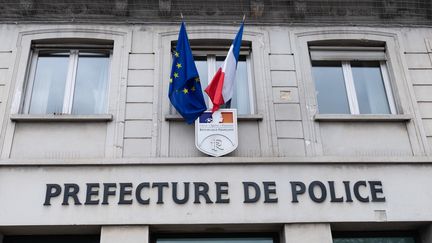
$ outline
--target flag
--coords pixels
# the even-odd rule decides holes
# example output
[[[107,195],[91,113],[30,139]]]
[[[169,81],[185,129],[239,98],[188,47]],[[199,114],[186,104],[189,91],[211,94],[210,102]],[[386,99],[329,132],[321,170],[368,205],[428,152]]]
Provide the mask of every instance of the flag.
[[[211,100],[213,104],[212,113],[219,109],[220,106],[232,99],[233,93],[234,83],[237,65],[239,57],[240,50],[242,38],[243,30],[244,23],[242,23],[240,28],[230,48],[223,64],[218,70],[210,83],[205,90]]]
[[[202,89],[200,83],[198,72],[196,68],[190,47],[184,23],[182,22],[181,26],[175,51],[173,53],[173,60],[171,73],[169,83],[169,98],[172,104],[175,108],[185,119],[188,124],[192,123],[207,109],[203,95]]]

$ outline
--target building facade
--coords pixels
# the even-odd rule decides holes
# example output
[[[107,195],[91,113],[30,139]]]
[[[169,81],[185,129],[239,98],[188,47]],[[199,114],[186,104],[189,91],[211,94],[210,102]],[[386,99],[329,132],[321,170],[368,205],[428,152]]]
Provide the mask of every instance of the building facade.
[[[334,243],[414,243],[432,243],[432,52],[431,5],[429,1],[266,1],[262,0],[222,1],[127,0],[82,2],[76,1],[23,0],[1,2],[0,28],[0,243],[28,242],[175,243],[179,242]],[[194,125],[187,125],[171,106],[167,96],[173,49],[178,35],[181,13],[184,17],[193,53],[203,87],[207,85],[226,54],[244,15],[246,20],[237,72],[236,89],[231,107],[238,110],[238,148],[232,153],[218,158],[206,156],[195,147]]]

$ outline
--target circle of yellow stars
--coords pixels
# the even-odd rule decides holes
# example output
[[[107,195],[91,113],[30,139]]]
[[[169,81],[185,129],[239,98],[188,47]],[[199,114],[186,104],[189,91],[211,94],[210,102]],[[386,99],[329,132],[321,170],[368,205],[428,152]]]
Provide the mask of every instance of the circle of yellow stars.
[[[174,78],[174,79],[179,78],[179,74],[178,72],[174,72],[172,77],[170,77],[169,82],[170,84],[173,83],[173,76]],[[189,89],[184,88],[182,91],[184,94],[188,94],[189,93]],[[181,63],[177,63],[176,66],[179,71],[182,67]],[[179,53],[176,51],[173,52],[173,53],[175,57],[179,58]],[[195,85],[194,87],[193,85],[190,89],[193,93],[195,91],[196,91]],[[200,81],[199,77],[197,77],[193,80],[198,83]],[[179,90],[176,90],[176,92],[179,92]]]

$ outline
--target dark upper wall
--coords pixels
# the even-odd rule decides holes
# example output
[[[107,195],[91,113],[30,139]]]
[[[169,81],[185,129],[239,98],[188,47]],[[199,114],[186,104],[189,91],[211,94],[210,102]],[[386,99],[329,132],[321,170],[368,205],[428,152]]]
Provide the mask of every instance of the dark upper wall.
[[[432,25],[432,0],[426,0],[280,0],[148,0],[4,0],[0,0],[0,21],[21,22],[35,22],[116,22],[120,23],[129,22],[135,23],[152,22],[178,22],[182,12],[188,22],[212,23],[216,21],[222,23],[230,23],[241,20],[244,13],[247,17],[249,23],[264,24],[268,23],[279,24],[315,24],[372,25]]]

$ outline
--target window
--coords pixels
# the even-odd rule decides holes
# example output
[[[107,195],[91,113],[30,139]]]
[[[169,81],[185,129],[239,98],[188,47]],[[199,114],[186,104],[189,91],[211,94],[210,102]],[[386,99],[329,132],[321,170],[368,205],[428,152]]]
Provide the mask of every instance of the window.
[[[340,47],[318,46],[309,46],[312,65],[312,75],[315,82],[315,88],[318,107],[319,114],[396,114],[396,110],[386,65],[384,47]]]
[[[370,232],[364,232],[356,231],[354,232],[332,232],[333,238],[333,243],[415,243],[419,240],[415,232],[397,231],[392,231]]]
[[[217,71],[223,64],[232,40],[207,40],[203,42],[198,40],[190,40],[190,42],[195,62],[199,75],[201,84],[206,102],[207,107],[211,110],[212,104],[210,99],[204,91],[214,76]],[[242,45],[239,58],[237,65],[236,77],[233,94],[233,98],[220,108],[236,108],[239,115],[243,115],[254,114],[254,103],[252,79],[252,70],[250,49],[250,43],[247,45]],[[175,43],[173,43],[173,47],[175,48]]]
[[[414,238],[410,237],[364,237],[360,238],[337,238],[333,239],[333,243],[414,243],[416,242]]]
[[[210,237],[203,237],[173,238],[169,237],[171,238],[158,238],[155,243],[274,243],[274,241],[273,237]]]
[[[233,98],[225,104],[222,108],[236,108],[239,115],[251,114],[252,109],[251,98],[251,86],[250,81],[251,79],[249,71],[250,71],[250,63],[249,56],[241,55],[238,60],[234,90]],[[195,56],[195,62],[199,73],[200,79],[204,90],[211,80],[218,69],[218,68],[222,66],[225,58],[224,56],[218,56],[210,54],[205,56]],[[211,102],[207,95],[205,95],[206,99],[206,103],[208,107],[211,107]]]
[[[78,242],[83,243],[99,243],[100,241],[100,236],[98,235],[26,235],[24,236],[4,236],[3,243],[56,243],[60,242],[65,243],[74,243]]]
[[[110,60],[112,47],[103,47],[96,45],[88,45],[84,48],[79,46],[69,47],[65,46],[53,47],[49,45],[33,45],[32,57],[28,76],[26,93],[22,113],[31,114],[69,114],[80,115],[103,114],[107,112],[107,100],[109,77]]]

